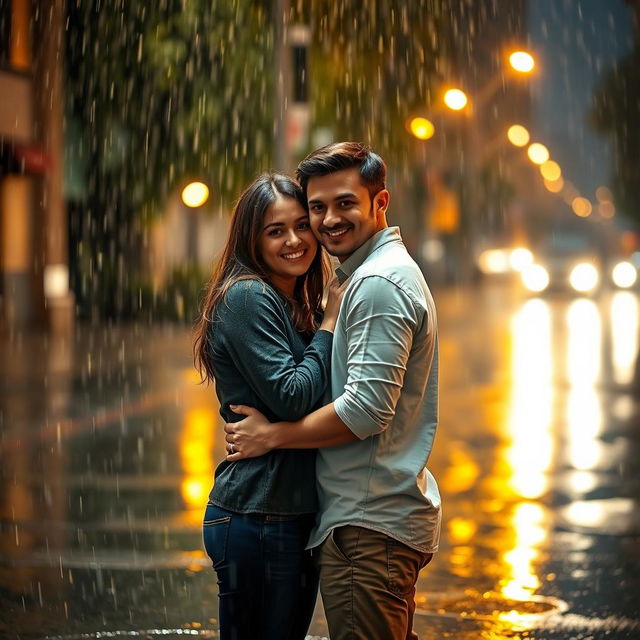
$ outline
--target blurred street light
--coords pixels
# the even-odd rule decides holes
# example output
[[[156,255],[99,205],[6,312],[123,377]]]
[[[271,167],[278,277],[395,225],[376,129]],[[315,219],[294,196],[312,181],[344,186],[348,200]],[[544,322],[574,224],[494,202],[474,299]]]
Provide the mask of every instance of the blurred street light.
[[[569,278],[571,286],[577,291],[585,293],[593,290],[597,286],[599,279],[599,275],[595,266],[589,263],[582,263],[575,266],[571,272]]]
[[[421,117],[414,117],[409,124],[409,128],[412,134],[417,138],[421,140],[426,140],[431,138],[435,132],[435,128],[432,122],[425,118]]]
[[[592,206],[589,200],[586,198],[579,196],[574,198],[571,204],[573,210],[576,215],[580,217],[587,217],[591,214],[592,210]]]
[[[629,288],[634,285],[637,280],[637,271],[633,264],[627,261],[622,261],[615,265],[612,272],[612,278],[617,287],[624,288]]]
[[[539,143],[532,143],[528,148],[527,152],[530,159],[533,163],[540,165],[546,162],[549,158],[549,152],[547,148],[543,144]]]
[[[511,67],[515,70],[521,73],[528,73],[532,71],[535,66],[535,61],[531,54],[524,51],[517,51],[510,54],[509,60]]]
[[[525,266],[521,272],[522,281],[526,288],[533,292],[539,292],[543,291],[548,287],[550,280],[549,273],[542,265],[536,264],[530,264]]]
[[[541,165],[540,166],[540,171],[544,179],[551,182],[555,182],[561,178],[562,172],[560,166],[555,162],[551,160],[548,160]]]
[[[458,89],[450,89],[446,91],[444,97],[444,101],[447,107],[455,111],[459,111],[465,108],[468,102],[467,96],[462,90]]]
[[[613,202],[613,196],[611,191],[608,187],[604,186],[599,186],[596,191],[596,196],[599,202]]]
[[[598,206],[598,212],[602,217],[607,219],[612,218],[615,214],[615,207],[613,203],[608,201],[602,201]]]
[[[528,131],[524,126],[517,124],[510,126],[507,132],[507,136],[510,142],[515,146],[519,147],[523,147],[527,145],[530,139],[530,135]]]
[[[562,177],[560,177],[555,180],[549,180],[545,178],[544,183],[546,189],[552,193],[560,193],[564,186],[564,181]]]
[[[182,200],[185,205],[192,208],[196,208],[201,206],[207,202],[209,195],[209,189],[203,182],[192,182],[185,187],[182,192]]]
[[[510,254],[509,259],[510,264],[513,269],[520,272],[533,262],[533,255],[531,251],[523,247],[518,247],[520,248],[513,249]]]

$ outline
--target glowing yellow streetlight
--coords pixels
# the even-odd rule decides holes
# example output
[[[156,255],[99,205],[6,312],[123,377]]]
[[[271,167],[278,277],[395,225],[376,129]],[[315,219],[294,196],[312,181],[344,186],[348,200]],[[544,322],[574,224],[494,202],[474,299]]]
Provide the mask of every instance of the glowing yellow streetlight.
[[[458,89],[450,89],[446,91],[444,97],[444,101],[447,107],[455,111],[459,111],[463,109],[468,104],[468,99],[466,95],[462,90]]]
[[[596,195],[597,199],[601,202],[613,202],[613,196],[611,190],[605,186],[601,186],[596,189]]]
[[[417,138],[421,140],[426,140],[431,138],[435,132],[435,128],[432,122],[425,118],[421,117],[415,117],[410,122],[409,127],[412,134]]]
[[[551,160],[547,160],[547,161],[540,165],[540,171],[544,179],[548,181],[552,182],[556,181],[561,178],[562,172],[560,166],[555,162]]]
[[[507,137],[510,142],[515,146],[519,147],[523,147],[527,145],[530,139],[530,135],[528,131],[524,126],[517,124],[510,126],[507,132]]]
[[[579,197],[574,198],[571,206],[575,214],[580,217],[587,217],[591,214],[592,210],[592,206],[589,200],[586,198],[578,196]]]
[[[602,201],[598,206],[598,211],[601,217],[609,219],[615,215],[615,207],[613,203],[609,201]]]
[[[509,60],[511,67],[515,70],[521,73],[528,73],[532,71],[535,66],[535,60],[530,54],[524,51],[517,51],[510,54]]]
[[[554,180],[550,180],[544,179],[544,184],[548,191],[552,193],[560,193],[564,186],[564,181],[562,177],[557,178],[559,179]]]
[[[539,143],[532,143],[528,148],[527,152],[530,159],[533,163],[540,165],[546,162],[549,158],[549,151],[543,144]]]
[[[192,208],[200,207],[207,202],[209,195],[209,189],[203,182],[192,182],[183,189],[181,196],[185,205]]]

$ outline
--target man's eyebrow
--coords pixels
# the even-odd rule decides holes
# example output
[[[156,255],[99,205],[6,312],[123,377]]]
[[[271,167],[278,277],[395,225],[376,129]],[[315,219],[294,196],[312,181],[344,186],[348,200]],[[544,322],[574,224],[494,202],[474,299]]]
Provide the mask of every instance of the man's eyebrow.
[[[335,201],[341,200],[347,198],[358,198],[357,194],[350,192],[346,192],[337,195],[332,199]],[[307,204],[323,203],[323,200],[319,199],[310,199]]]

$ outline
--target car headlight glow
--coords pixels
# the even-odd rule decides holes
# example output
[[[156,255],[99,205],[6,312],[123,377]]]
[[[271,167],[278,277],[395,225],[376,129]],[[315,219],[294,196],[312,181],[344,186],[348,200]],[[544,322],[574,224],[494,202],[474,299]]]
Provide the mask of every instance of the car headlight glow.
[[[612,278],[615,285],[621,288],[628,288],[634,285],[637,279],[637,271],[633,264],[627,261],[621,261],[613,267]]]
[[[521,271],[529,265],[533,263],[533,255],[530,250],[522,247],[511,250],[509,257],[509,261],[512,268],[517,271]]]
[[[521,273],[522,281],[527,289],[533,292],[540,292],[546,289],[549,284],[549,273],[544,267],[538,264],[530,264],[522,269]]]
[[[592,291],[598,285],[599,279],[598,271],[595,266],[589,263],[580,263],[573,268],[570,274],[569,279],[570,284],[574,290],[584,293]]]

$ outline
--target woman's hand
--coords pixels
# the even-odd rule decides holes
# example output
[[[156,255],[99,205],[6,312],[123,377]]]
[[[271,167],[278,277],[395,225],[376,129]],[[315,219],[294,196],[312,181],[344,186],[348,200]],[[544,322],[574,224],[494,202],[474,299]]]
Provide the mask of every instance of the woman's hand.
[[[327,286],[327,302],[325,308],[323,320],[319,328],[325,330],[332,332],[334,331],[342,299],[348,285],[349,279],[341,284],[336,276]]]
[[[254,408],[240,405],[229,405],[234,413],[248,416],[244,419],[234,423],[225,423],[227,457],[227,461],[235,461],[247,458],[257,457],[263,455],[275,447],[270,438],[271,433],[270,424],[266,417]]]

